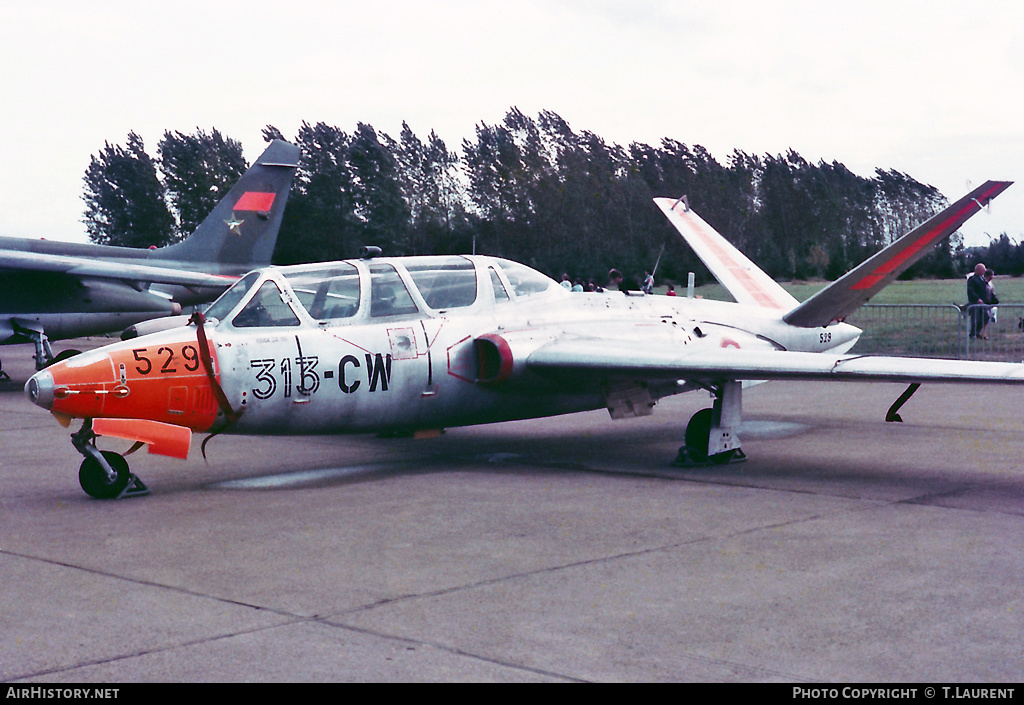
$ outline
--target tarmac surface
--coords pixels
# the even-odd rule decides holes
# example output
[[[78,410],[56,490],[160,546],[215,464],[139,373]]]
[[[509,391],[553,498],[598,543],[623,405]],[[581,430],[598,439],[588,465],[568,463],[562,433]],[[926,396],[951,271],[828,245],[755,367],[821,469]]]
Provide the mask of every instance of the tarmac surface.
[[[903,425],[882,422],[903,386],[886,384],[770,383],[744,391],[744,463],[692,469],[670,467],[690,415],[710,401],[703,392],[660,401],[652,417],[614,422],[603,412],[451,430],[437,439],[214,437],[205,463],[195,442],[188,462],[136,453],[130,465],[153,491],[149,496],[115,501],[92,500],[77,485],[79,458],[64,429],[20,391],[32,368],[29,346],[0,349],[12,380],[0,392],[0,682],[273,681],[701,681],[976,683],[1024,679],[1024,504],[1022,388],[924,385],[902,410]],[[130,443],[103,439],[99,446],[124,452]]]

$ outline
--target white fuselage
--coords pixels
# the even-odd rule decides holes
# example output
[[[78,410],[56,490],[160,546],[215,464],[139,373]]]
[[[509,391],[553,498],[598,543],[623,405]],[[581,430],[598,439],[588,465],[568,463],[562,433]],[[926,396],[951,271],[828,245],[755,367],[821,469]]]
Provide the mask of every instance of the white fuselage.
[[[557,338],[593,339],[595,347],[608,340],[632,341],[637,344],[670,343],[684,350],[731,347],[746,349],[846,352],[861,332],[845,324],[810,330],[790,327],[781,320],[782,312],[709,300],[613,293],[571,294],[556,285],[530,296],[496,297],[487,276],[488,258],[474,258],[479,289],[474,304],[449,311],[432,311],[409,283],[419,311],[382,320],[370,315],[371,292],[363,285],[363,304],[354,316],[325,323],[307,316],[278,270],[268,270],[263,276],[274,280],[301,321],[297,326],[258,328],[232,326],[228,317],[211,331],[224,390],[232,405],[243,413],[229,431],[244,433],[315,433],[356,432],[388,428],[414,430],[553,415],[605,407],[608,388],[579,378],[553,379],[526,370],[525,361],[531,352]],[[503,352],[493,365],[505,367],[502,380],[514,377],[516,384],[491,383],[476,341],[483,335],[497,339]],[[655,397],[687,390],[682,384],[657,390]]]
[[[424,257],[341,262],[266,269],[248,274],[209,308],[200,327],[194,324],[156,332],[92,351],[57,364],[29,380],[29,395],[37,404],[71,417],[148,420],[204,431],[262,434],[303,434],[430,429],[554,415],[607,407],[614,418],[648,413],[658,398],[738,378],[714,369],[720,351],[741,352],[751,379],[766,379],[784,371],[777,351],[845,353],[861,332],[843,323],[820,329],[795,329],[782,320],[783,311],[716,301],[619,293],[569,293],[546,277],[522,265],[490,257]],[[664,373],[651,375],[651,350],[670,359]],[[572,348],[569,368],[558,365],[557,349]],[[706,370],[691,380],[677,370]],[[617,359],[614,370],[604,363]]]

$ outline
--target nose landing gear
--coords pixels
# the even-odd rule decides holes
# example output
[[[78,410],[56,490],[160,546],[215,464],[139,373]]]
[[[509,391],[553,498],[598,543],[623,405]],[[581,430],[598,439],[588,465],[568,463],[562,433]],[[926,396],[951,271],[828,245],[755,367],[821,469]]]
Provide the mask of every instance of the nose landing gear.
[[[73,445],[84,457],[79,472],[79,479],[82,489],[91,496],[98,499],[118,499],[124,497],[149,495],[150,490],[137,476],[130,472],[128,464],[122,455],[112,451],[100,451],[95,444],[96,435],[92,429],[92,419],[87,418],[79,431],[71,435]]]

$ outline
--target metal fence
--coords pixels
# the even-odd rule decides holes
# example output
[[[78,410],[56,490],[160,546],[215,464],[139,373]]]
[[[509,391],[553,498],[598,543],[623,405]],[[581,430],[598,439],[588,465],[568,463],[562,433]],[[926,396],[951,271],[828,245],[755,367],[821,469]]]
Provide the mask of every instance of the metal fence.
[[[851,353],[857,353],[973,360],[1024,362],[1024,304],[1001,304],[996,307],[979,305],[964,307],[954,305],[866,304],[848,318],[847,322],[862,329],[863,334]]]

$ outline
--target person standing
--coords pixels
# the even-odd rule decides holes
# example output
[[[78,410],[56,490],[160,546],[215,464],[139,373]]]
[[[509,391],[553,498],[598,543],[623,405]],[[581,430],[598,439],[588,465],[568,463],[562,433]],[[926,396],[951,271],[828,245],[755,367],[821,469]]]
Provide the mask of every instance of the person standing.
[[[993,281],[994,277],[994,270],[990,269],[985,269],[984,280],[986,284],[986,295],[985,302],[987,306],[984,310],[987,318],[985,325],[980,332],[980,336],[984,339],[988,339],[986,331],[988,325],[996,320],[996,306],[1000,302],[995,293]]]
[[[986,266],[982,263],[977,263],[973,275],[967,279],[967,303],[970,320],[970,338],[981,337],[988,322],[989,315],[986,307],[989,289],[985,278]]]

